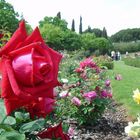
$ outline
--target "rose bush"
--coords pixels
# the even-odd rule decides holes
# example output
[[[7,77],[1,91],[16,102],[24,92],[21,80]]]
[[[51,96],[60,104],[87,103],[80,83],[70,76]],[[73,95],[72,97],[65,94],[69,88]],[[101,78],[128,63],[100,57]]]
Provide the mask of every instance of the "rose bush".
[[[58,89],[60,93],[58,96],[57,104],[56,109],[56,113],[60,115],[62,119],[71,118],[75,119],[78,123],[80,125],[84,124],[86,125],[90,125],[96,123],[97,120],[101,117],[105,110],[110,104],[112,96],[111,86],[111,82],[108,78],[106,74],[106,70],[100,68],[92,58],[86,58],[86,59],[80,62],[78,66],[73,61],[73,65],[75,65],[75,67],[74,71],[70,73],[67,77],[67,81],[70,81],[67,83],[63,83],[63,86]],[[61,96],[62,91],[66,91],[66,96]],[[60,74],[62,78],[63,70]],[[65,61],[64,64],[65,66]],[[69,67],[69,62],[68,65]]]
[[[44,104],[41,106],[46,106],[46,113],[51,112],[47,110],[47,101],[49,97],[50,99],[48,100],[53,100],[51,103],[55,103],[54,102],[53,88],[58,85],[59,85],[57,78],[58,74],[58,67],[62,56],[57,52],[48,47],[43,40],[41,36],[38,28],[37,28],[33,31],[31,35],[28,36],[25,28],[25,24],[22,20],[19,26],[19,27],[13,35],[11,39],[9,41],[0,51],[1,62],[2,82],[2,91],[1,96],[4,100],[7,112],[7,115],[9,115],[16,109],[23,107],[30,111],[30,106],[34,106],[34,104]],[[33,111],[31,111],[32,116],[37,115],[39,114],[37,113],[33,114]],[[41,98],[43,98],[43,102],[40,101]]]

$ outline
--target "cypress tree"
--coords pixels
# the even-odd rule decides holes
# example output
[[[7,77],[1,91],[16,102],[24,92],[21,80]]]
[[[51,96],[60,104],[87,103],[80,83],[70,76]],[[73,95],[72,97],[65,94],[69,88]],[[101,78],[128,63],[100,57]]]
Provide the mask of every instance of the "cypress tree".
[[[80,22],[79,29],[79,33],[82,34],[82,17],[80,15]]]
[[[102,33],[102,37],[106,38],[107,39],[108,38],[106,29],[105,28],[104,26]]]
[[[57,15],[58,18],[61,19],[61,12],[58,12]]]
[[[75,22],[73,18],[72,22],[71,31],[75,31]]]

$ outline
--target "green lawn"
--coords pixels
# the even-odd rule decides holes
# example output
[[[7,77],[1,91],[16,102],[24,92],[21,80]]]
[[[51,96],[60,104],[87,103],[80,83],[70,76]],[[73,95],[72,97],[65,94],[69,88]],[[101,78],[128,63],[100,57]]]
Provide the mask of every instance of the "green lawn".
[[[133,90],[136,90],[134,89],[139,88],[140,90],[140,68],[138,68],[130,66],[125,65],[123,61],[116,61],[118,62],[114,62],[114,70],[109,70],[109,75],[112,83],[113,93],[113,97],[118,103],[122,103],[124,105],[128,112],[128,115],[134,118],[135,118],[138,113],[140,113],[140,105],[138,105],[134,102],[132,97],[133,95]],[[120,81],[118,81],[114,79],[114,75],[118,73],[121,74],[123,79]]]

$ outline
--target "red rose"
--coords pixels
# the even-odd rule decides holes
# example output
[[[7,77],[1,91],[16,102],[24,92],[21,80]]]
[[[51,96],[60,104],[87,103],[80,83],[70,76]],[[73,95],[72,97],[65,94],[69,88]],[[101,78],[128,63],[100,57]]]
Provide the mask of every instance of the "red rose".
[[[51,127],[44,131],[37,134],[37,136],[38,136],[43,139],[45,138],[54,139],[52,138],[58,139],[56,138],[61,138],[61,140],[70,140],[69,136],[68,135],[63,133],[62,125],[60,122],[60,124],[54,127]]]
[[[19,27],[13,35],[9,42],[0,50],[0,54],[2,67],[1,69],[2,73],[2,98],[4,98],[5,103],[8,116],[13,110],[14,110],[24,106],[27,106],[37,101],[38,103],[38,99],[39,97],[48,98],[52,98],[53,100],[53,88],[58,85],[58,79],[57,81],[59,63],[62,57],[59,53],[53,50],[46,45],[43,40],[41,36],[38,28],[37,28],[33,31],[31,35],[28,36],[26,32],[25,25],[24,21],[22,21],[19,26]]]
[[[30,114],[30,115],[33,120],[35,116],[42,117],[44,117],[45,118],[47,114],[49,114],[53,111],[53,107],[55,102],[55,100],[50,98],[44,98],[40,97],[39,99],[38,97],[38,101],[34,102],[31,104],[28,105],[30,106],[26,106],[26,108]]]

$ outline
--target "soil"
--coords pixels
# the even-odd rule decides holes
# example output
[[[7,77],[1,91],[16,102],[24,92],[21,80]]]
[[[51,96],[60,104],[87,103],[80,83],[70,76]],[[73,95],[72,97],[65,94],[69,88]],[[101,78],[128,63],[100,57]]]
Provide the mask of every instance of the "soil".
[[[118,104],[114,101],[112,103],[112,107],[116,110],[112,110],[110,109],[106,110],[101,119],[99,120],[98,121],[96,125],[92,126],[81,126],[80,128],[76,127],[79,126],[73,121],[70,123],[72,127],[76,130],[73,138],[70,139],[75,140],[134,140],[134,139],[127,136],[124,131],[125,126],[127,126],[128,122],[128,121],[125,108]]]

